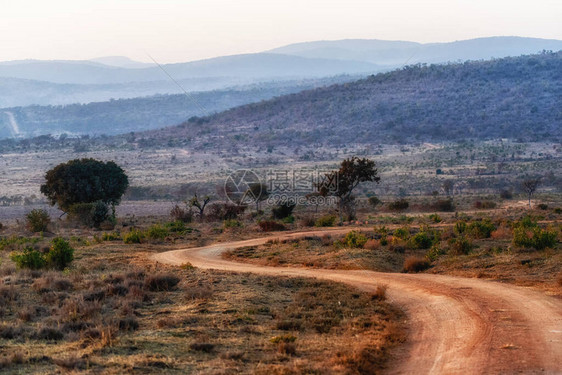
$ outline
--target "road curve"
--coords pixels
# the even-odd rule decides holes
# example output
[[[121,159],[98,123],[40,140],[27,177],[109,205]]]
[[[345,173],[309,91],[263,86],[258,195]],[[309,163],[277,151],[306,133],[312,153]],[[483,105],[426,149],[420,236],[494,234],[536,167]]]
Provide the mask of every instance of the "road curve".
[[[349,228],[278,234],[261,238],[212,245],[203,247],[170,251],[153,255],[153,259],[161,263],[172,265],[180,265],[188,262],[200,268],[283,276],[316,277],[345,283],[366,291],[374,291],[378,285],[384,284],[388,286],[387,296],[391,302],[401,307],[408,315],[408,342],[402,349],[394,363],[389,364],[388,374],[510,374],[514,373],[535,374],[562,374],[562,300],[547,296],[537,291],[496,282],[439,275],[384,273],[360,270],[333,270],[287,267],[268,267],[226,260],[220,256],[223,251],[240,247],[260,245],[271,239],[288,239],[314,235],[347,233]]]

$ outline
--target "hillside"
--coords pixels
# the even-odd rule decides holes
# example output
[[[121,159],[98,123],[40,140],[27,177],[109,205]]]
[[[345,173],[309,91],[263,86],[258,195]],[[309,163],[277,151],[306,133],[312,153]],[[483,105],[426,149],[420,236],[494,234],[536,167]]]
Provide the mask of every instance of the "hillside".
[[[356,82],[315,89],[237,108],[202,119],[195,119],[175,127],[138,135],[153,144],[162,143],[200,147],[232,146],[238,144],[261,146],[309,146],[313,144],[345,145],[351,143],[367,143],[371,144],[474,139],[507,138],[529,141],[547,140],[556,141],[561,140],[562,112],[562,52],[501,59],[484,62],[471,62],[449,65],[411,66],[388,73],[380,74]]]
[[[216,90],[190,93],[190,97],[184,94],[162,95],[88,103],[51,106],[36,106],[16,107],[0,109],[0,139],[14,136],[22,138],[51,134],[55,135],[65,133],[76,135],[112,135],[159,128],[184,121],[193,116],[201,116],[225,110],[234,107],[308,89],[358,79],[350,76],[338,76],[332,78],[309,80],[270,82],[244,86],[238,86],[223,90]],[[73,92],[73,85],[63,85]],[[79,98],[79,93],[75,93],[75,98]],[[212,80],[206,85],[213,85]]]

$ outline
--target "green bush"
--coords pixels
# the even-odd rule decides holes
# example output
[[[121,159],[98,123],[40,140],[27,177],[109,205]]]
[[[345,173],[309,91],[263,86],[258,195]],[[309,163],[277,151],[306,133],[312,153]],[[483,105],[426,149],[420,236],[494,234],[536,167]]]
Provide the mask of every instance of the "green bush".
[[[116,241],[121,239],[120,236],[120,234],[116,232],[112,232],[114,233],[103,233],[102,238],[103,241]]]
[[[34,209],[27,214],[26,217],[27,228],[33,232],[43,232],[47,230],[48,226],[51,222],[50,217],[46,210],[40,209]]]
[[[156,224],[150,227],[146,232],[146,237],[153,240],[162,240],[166,238],[169,234],[169,231],[164,227],[158,224]]]
[[[445,250],[444,252],[440,247],[439,244],[435,244],[427,251],[426,256],[426,258],[430,261],[434,261],[438,259],[441,255],[445,254]]]
[[[223,222],[223,226],[225,229],[230,228],[238,228],[242,227],[242,223],[239,221],[235,219],[228,219],[230,220],[226,220]]]
[[[23,252],[13,252],[10,256],[11,260],[16,264],[17,268],[39,269],[45,267],[46,261],[44,255],[40,252],[30,247],[26,247]]]
[[[534,248],[537,250],[541,250],[548,247],[552,248],[556,246],[557,240],[557,234],[555,230],[543,229],[537,226],[537,227],[528,228],[522,225],[519,225],[514,228],[513,244],[520,247]]]
[[[333,215],[328,215],[320,217],[316,220],[315,225],[317,227],[329,227],[334,226],[337,218]]]
[[[74,250],[67,241],[62,238],[58,237],[58,238],[53,239],[51,247],[49,251],[45,257],[46,263],[51,267],[59,270],[63,270],[65,268],[71,263],[74,258]]]
[[[472,222],[468,227],[468,231],[476,238],[479,239],[486,238],[490,238],[491,234],[497,227],[488,219],[485,220]]]
[[[437,214],[432,214],[428,216],[430,217],[429,218],[432,222],[437,223],[441,222],[442,220],[442,218]]]
[[[168,232],[176,233],[182,235],[186,233],[190,233],[194,230],[192,228],[186,227],[185,222],[180,220],[175,221],[171,222],[165,224],[165,227],[170,231]]]
[[[293,211],[296,206],[296,204],[287,202],[278,205],[272,209],[272,214],[274,219],[283,219],[291,215]]]
[[[412,248],[419,249],[428,249],[432,246],[433,240],[428,232],[424,231],[421,231],[416,234],[410,238],[410,245]]]
[[[463,235],[467,230],[467,226],[466,222],[462,221],[459,221],[455,223],[454,228],[454,233],[457,235]]]
[[[352,231],[348,233],[347,233],[343,240],[342,241],[343,245],[349,248],[361,248],[364,246],[368,239],[361,233],[356,231]]]
[[[393,211],[398,211],[405,210],[409,207],[409,203],[408,201],[404,199],[400,199],[400,200],[395,201],[388,204],[388,208]]]
[[[404,228],[398,228],[393,232],[393,236],[401,239],[406,240],[409,238],[410,234],[410,232],[408,228],[406,227],[402,227]]]
[[[282,219],[282,222],[286,224],[293,224],[295,221],[295,217],[293,215],[289,215],[289,216]]]
[[[142,242],[144,238],[144,234],[140,231],[136,229],[131,229],[129,233],[126,234],[123,238],[124,243],[129,244],[138,244]]]

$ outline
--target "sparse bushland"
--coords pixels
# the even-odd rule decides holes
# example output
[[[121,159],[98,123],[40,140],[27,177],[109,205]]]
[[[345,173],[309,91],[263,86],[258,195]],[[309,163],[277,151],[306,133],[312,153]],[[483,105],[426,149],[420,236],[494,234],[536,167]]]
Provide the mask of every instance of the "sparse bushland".
[[[3,258],[0,272],[4,276],[0,290],[0,300],[3,322],[0,326],[0,340],[5,360],[1,361],[3,371],[16,373],[39,371],[43,373],[91,371],[115,375],[127,371],[190,373],[216,370],[251,373],[259,369],[267,372],[288,371],[296,366],[309,372],[342,371],[356,373],[366,365],[373,371],[380,371],[392,355],[392,349],[404,341],[403,315],[384,301],[385,291],[383,287],[371,294],[357,291],[342,284],[306,279],[280,278],[215,271],[203,271],[190,267],[163,267],[147,260],[147,253],[166,249],[165,245],[154,245],[150,249],[140,246],[138,251],[117,241],[87,242],[75,251],[76,258],[64,272],[19,270],[8,267],[7,252],[0,253]],[[197,243],[198,232],[184,234],[189,245]],[[198,228],[210,235],[213,230],[206,224],[198,224]],[[358,335],[352,344],[346,338],[350,335]],[[366,358],[358,357],[354,353],[363,352]],[[9,279],[15,281],[9,285],[2,284]],[[22,341],[28,350],[21,352]]]

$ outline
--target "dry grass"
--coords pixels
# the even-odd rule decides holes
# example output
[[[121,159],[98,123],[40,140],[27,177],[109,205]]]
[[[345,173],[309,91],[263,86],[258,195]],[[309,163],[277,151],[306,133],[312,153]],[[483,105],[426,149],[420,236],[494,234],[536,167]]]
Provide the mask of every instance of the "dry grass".
[[[415,273],[423,271],[429,268],[430,267],[430,263],[427,259],[420,257],[412,256],[410,256],[405,259],[404,263],[404,267],[403,267],[405,272],[413,272]]]
[[[69,272],[42,272],[10,271],[8,277],[17,282],[0,286],[4,322],[0,327],[0,341],[4,355],[0,360],[3,372],[24,373],[32,371],[44,373],[90,371],[94,373],[119,374],[124,372],[195,373],[200,372],[257,373],[263,369],[266,373],[309,372],[344,372],[347,365],[333,360],[334,351],[348,356],[359,347],[375,341],[388,348],[395,346],[395,342],[382,338],[383,331],[402,318],[400,313],[385,302],[382,290],[373,295],[355,291],[344,285],[305,279],[291,279],[198,270],[191,267],[181,268],[157,266],[146,258],[155,248],[146,246],[130,247],[117,242],[81,247],[76,251],[76,259]],[[285,335],[295,336],[293,342],[272,343],[270,338]],[[33,353],[32,357],[21,357],[21,342],[26,342],[26,352]],[[318,239],[318,244],[334,242],[331,238]],[[5,268],[7,254],[1,254]]]

